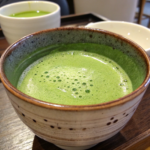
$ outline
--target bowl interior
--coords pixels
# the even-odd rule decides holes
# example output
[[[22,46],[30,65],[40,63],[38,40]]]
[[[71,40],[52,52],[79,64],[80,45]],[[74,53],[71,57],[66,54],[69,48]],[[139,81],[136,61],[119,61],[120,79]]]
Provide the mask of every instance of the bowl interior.
[[[133,90],[137,89],[141,85],[145,79],[148,71],[148,66],[144,57],[145,53],[142,49],[135,44],[128,40],[122,37],[106,31],[99,31],[88,29],[66,28],[61,28],[57,29],[53,29],[45,31],[30,35],[13,44],[7,49],[2,58],[2,64],[3,62],[2,70],[11,84],[15,87],[17,86],[18,80],[21,74],[31,63],[53,51],[61,44],[65,44],[72,43],[72,44],[79,43],[94,43],[99,44],[105,46],[100,49],[97,48],[93,49],[85,44],[86,51],[91,51],[91,48],[93,53],[97,53],[101,55],[105,56],[113,60],[119,64],[126,72],[131,80],[133,88]],[[76,46],[75,49],[82,50],[81,46]],[[110,48],[105,47],[106,45]]]

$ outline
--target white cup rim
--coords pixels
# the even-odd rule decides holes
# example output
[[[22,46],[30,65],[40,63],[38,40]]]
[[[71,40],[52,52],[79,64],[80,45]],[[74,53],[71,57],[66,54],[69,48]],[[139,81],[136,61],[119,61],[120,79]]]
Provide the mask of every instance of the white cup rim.
[[[91,27],[92,24],[95,25],[108,23],[109,22],[114,23],[118,23],[127,24],[139,27],[145,29],[149,32],[150,32],[150,28],[149,30],[147,27],[131,22],[121,21],[113,21],[109,20],[107,21],[103,21],[91,23],[88,24],[84,27]]]
[[[18,20],[22,19],[27,20],[37,19],[45,17],[56,14],[58,11],[59,13],[60,7],[57,3],[46,1],[23,1],[21,2],[17,2],[9,4],[6,5],[1,7],[0,10],[0,17],[6,18],[14,20]],[[1,10],[6,8],[11,7],[15,5],[26,4],[27,3],[40,3],[51,4],[55,6],[56,6],[56,10],[48,14],[40,16],[32,17],[13,17],[1,14]]]

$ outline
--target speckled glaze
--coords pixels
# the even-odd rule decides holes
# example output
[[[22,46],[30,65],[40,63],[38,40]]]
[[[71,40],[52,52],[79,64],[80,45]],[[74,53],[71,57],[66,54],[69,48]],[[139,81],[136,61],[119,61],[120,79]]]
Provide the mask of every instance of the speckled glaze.
[[[119,35],[111,33],[111,32],[93,29],[77,28],[58,28],[39,32],[25,37],[12,45],[4,52],[1,58],[0,68],[1,78],[3,84],[6,90],[8,96],[15,110],[19,117],[35,134],[41,138],[54,144],[64,149],[71,150],[80,150],[87,149],[113,136],[119,132],[127,123],[130,119],[136,110],[149,84],[149,60],[147,55],[141,47],[125,38]],[[79,42],[89,42],[103,44],[108,45],[121,50],[130,54],[131,58],[136,56],[137,61],[141,61],[141,65],[145,68],[146,76],[142,84],[134,91],[130,94],[119,99],[109,102],[100,104],[92,105],[73,106],[65,105],[61,105],[44,102],[24,94],[16,89],[15,86],[17,80],[14,75],[15,70],[20,61],[34,51],[55,43],[77,43]]]

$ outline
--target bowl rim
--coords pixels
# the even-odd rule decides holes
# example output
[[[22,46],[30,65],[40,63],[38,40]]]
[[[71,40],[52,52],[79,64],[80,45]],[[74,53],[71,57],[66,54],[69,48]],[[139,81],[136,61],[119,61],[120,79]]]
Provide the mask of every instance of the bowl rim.
[[[1,13],[1,10],[7,8],[8,6],[8,8],[17,5],[15,6],[23,4],[22,5],[24,4],[31,3],[35,4],[33,3],[41,3],[50,4],[56,7],[56,10],[48,14],[42,15],[43,16],[28,17],[13,17],[1,14],[0,12],[0,17],[7,19],[16,20],[22,20],[20,21],[25,20],[23,21],[29,20],[33,20],[34,19],[35,20],[40,18],[44,18],[50,16],[52,16],[58,13],[59,11],[60,13],[60,7],[57,3],[48,1],[22,1],[20,2],[16,2],[2,6],[0,9],[0,11]]]
[[[32,104],[35,105],[46,108],[51,109],[61,110],[70,111],[80,111],[95,110],[108,108],[116,106],[121,105],[135,98],[143,92],[145,91],[148,86],[150,81],[150,64],[148,55],[146,53],[143,48],[134,42],[122,36],[115,33],[104,30],[98,29],[89,29],[81,27],[82,28],[74,27],[59,27],[61,28],[57,28],[45,30],[33,33],[26,36],[20,39],[8,47],[2,55],[1,57],[0,64],[0,77],[3,84],[6,89],[11,93],[22,100]],[[140,52],[140,56],[141,54],[144,58],[147,65],[147,73],[145,78],[142,84],[135,90],[129,94],[123,97],[107,102],[98,104],[86,105],[66,105],[58,104],[42,101],[27,95],[18,90],[12,85],[6,77],[4,73],[3,65],[6,57],[15,49],[13,49],[16,45],[21,44],[21,42],[32,36],[43,33],[47,32],[56,31],[60,31],[62,30],[85,30],[93,32],[97,32],[105,34],[118,38],[127,42]]]

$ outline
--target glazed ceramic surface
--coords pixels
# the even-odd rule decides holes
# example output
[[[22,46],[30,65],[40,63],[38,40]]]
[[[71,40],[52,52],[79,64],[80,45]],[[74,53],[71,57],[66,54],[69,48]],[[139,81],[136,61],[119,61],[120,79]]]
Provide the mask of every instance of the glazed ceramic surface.
[[[121,35],[137,43],[143,48],[144,48],[149,56],[150,56],[150,29],[145,27],[144,26],[133,23],[126,22],[120,21],[100,21],[102,22],[91,23],[86,26],[88,28],[94,28],[101,29],[113,32]]]
[[[8,96],[15,110],[19,117],[36,135],[45,140],[49,142],[53,143],[59,147],[69,150],[81,150],[89,148],[113,136],[119,132],[127,123],[130,119],[136,110],[149,84],[149,60],[147,55],[143,49],[139,46],[125,38],[116,34],[107,31],[87,29],[83,28],[58,28],[39,32],[25,37],[12,45],[4,52],[1,58],[0,68],[1,78],[3,84],[6,90]],[[14,71],[17,65],[28,56],[38,49],[41,49],[52,44],[63,43],[78,43],[80,42],[89,43],[89,42],[107,45],[111,46],[120,50],[128,54],[132,57],[136,57],[137,61],[140,60],[143,68],[145,68],[146,75],[142,84],[131,93],[119,99],[109,102],[100,104],[90,105],[81,105],[77,106],[71,105],[61,105],[44,102],[29,96],[19,91],[15,87],[16,82],[15,80],[19,73],[15,74]]]
[[[52,2],[42,1],[26,1],[24,2],[20,2],[14,3],[4,6],[0,8],[0,24],[3,32],[9,44],[11,44],[17,40],[18,40],[24,36],[41,30],[53,28],[60,27],[60,6]],[[51,12],[52,13],[43,16],[35,17],[23,18],[9,17],[10,14],[17,13],[27,11],[31,11],[33,10],[38,10]]]

